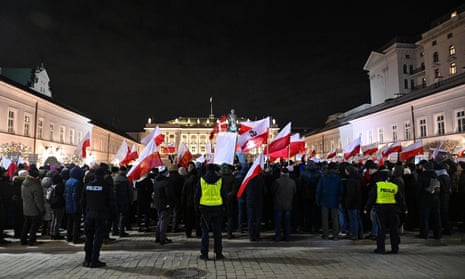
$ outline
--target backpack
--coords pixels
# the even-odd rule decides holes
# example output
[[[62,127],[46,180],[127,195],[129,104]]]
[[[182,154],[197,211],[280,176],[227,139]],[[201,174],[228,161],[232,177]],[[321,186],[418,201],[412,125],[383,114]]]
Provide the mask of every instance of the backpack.
[[[56,185],[51,185],[51,186],[47,188],[46,195],[46,201],[48,201],[51,205],[55,204],[57,200],[56,189]]]
[[[434,193],[439,192],[440,188],[440,181],[435,177],[431,177],[430,180],[429,186],[425,188],[426,191],[431,194],[436,194]]]

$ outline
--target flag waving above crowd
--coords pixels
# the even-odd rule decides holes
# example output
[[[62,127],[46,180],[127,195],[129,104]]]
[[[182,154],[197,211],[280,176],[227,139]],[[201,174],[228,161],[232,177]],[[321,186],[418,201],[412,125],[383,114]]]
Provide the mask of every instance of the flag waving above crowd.
[[[163,165],[155,140],[149,140],[147,145],[142,152],[139,157],[135,162],[128,172],[127,176],[130,181],[134,181],[137,180],[146,174],[152,169]]]
[[[78,145],[76,150],[78,154],[79,154],[81,158],[86,158],[87,156],[87,148],[91,147],[90,146],[91,135],[89,130],[86,134],[82,139]]]
[[[344,160],[347,160],[354,156],[358,155],[360,151],[361,143],[361,137],[359,136],[350,144],[345,147],[343,151],[344,156]]]
[[[156,126],[152,131],[151,133],[144,137],[141,141],[142,144],[147,146],[150,140],[154,140],[157,146],[159,146],[164,141],[164,137],[159,128],[159,126]]]
[[[240,186],[237,194],[237,198],[241,197],[246,187],[250,180],[251,180],[258,175],[264,170],[264,158],[263,153],[260,153],[260,154],[255,160],[253,164],[249,169]]]
[[[270,121],[270,116],[260,120],[254,121],[246,121],[242,122],[239,130],[239,134],[238,138],[237,143],[244,153],[254,148],[256,148],[268,142],[267,141],[269,133]]]
[[[305,141],[303,137],[302,138],[298,132],[290,137],[290,141],[288,145],[283,148],[272,153],[269,153],[269,160],[272,162],[280,158],[283,159],[288,159],[298,154],[301,154],[305,152]]]
[[[265,150],[265,154],[271,153],[282,150],[282,149],[287,147],[290,143],[291,133],[291,122],[289,122],[286,126],[281,129],[281,130]]]

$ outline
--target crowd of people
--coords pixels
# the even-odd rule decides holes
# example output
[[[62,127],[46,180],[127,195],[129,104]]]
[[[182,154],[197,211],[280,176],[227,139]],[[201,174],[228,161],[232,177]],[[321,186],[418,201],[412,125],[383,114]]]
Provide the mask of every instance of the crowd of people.
[[[243,195],[237,198],[238,189],[252,164],[251,159],[242,164],[237,159],[233,165],[199,164],[191,161],[186,167],[173,164],[153,169],[135,182],[130,182],[126,175],[131,166],[111,166],[104,163],[96,164],[92,167],[72,165],[57,167],[49,166],[19,165],[11,177],[5,169],[0,169],[0,246],[11,243],[5,237],[4,231],[9,228],[14,234],[7,237],[18,238],[22,245],[37,245],[37,235],[55,240],[63,239],[71,243],[85,243],[86,256],[83,266],[96,267],[105,265],[99,258],[100,245],[112,242],[111,236],[129,237],[128,231],[153,232],[155,241],[162,245],[171,244],[170,233],[183,231],[186,238],[201,237],[200,257],[208,260],[208,234],[213,231],[215,259],[223,259],[222,246],[222,234],[230,240],[245,233],[250,241],[260,241],[262,230],[274,230],[274,241],[291,241],[293,235],[301,232],[319,234],[326,240],[370,238],[377,241],[376,253],[385,253],[384,240],[386,232],[390,233],[392,254],[398,252],[399,235],[405,230],[418,231],[417,237],[438,239],[457,230],[464,230],[465,194],[465,162],[423,160],[416,164],[412,162],[391,163],[387,161],[381,166],[370,160],[364,163],[349,162],[316,162],[304,159],[298,163],[282,161],[278,163],[267,163],[265,169],[248,182]],[[426,191],[431,177],[437,177],[440,182],[440,190],[432,194]],[[50,198],[52,186],[54,198]]]

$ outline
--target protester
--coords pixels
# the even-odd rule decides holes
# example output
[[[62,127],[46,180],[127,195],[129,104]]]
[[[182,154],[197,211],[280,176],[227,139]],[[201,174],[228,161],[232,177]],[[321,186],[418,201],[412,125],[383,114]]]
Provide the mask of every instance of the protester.
[[[63,239],[64,237],[60,235],[60,228],[64,217],[65,211],[64,187],[63,179],[62,175],[57,172],[55,172],[52,178],[52,185],[55,189],[55,198],[53,198],[49,201],[52,212],[52,218],[51,222],[50,233],[51,239],[57,240],[59,239]]]
[[[321,207],[322,228],[323,232],[322,237],[324,239],[338,239],[339,227],[338,211],[339,207],[339,202],[341,201],[343,188],[342,181],[339,173],[337,164],[332,162],[328,166],[326,172],[321,177],[318,183],[316,195],[316,204]],[[329,236],[329,216],[331,216],[331,223],[333,235]]]
[[[67,232],[66,239],[68,242],[72,242],[76,244],[81,243],[80,236],[81,225],[82,211],[80,205],[80,199],[83,185],[84,171],[78,166],[74,166],[70,171],[70,178],[66,181],[65,186],[65,190],[64,194],[65,200],[65,213],[67,221]]]
[[[420,219],[420,233],[417,237],[427,239],[429,235],[430,225],[430,220],[432,221],[432,225],[433,235],[435,239],[441,239],[441,228],[440,205],[440,201],[439,192],[431,193],[426,190],[430,184],[430,179],[437,177],[435,171],[434,171],[432,162],[425,160],[421,160],[419,164],[417,184],[417,196],[419,201]]]
[[[201,236],[200,221],[198,210],[195,209],[194,200],[194,195],[199,179],[198,175],[197,170],[193,162],[189,162],[187,169],[188,173],[186,176],[181,195],[181,199],[182,207],[184,212],[183,217],[185,230],[185,234],[187,238],[191,238],[193,230],[195,229],[196,236],[199,237]]]
[[[22,231],[20,241],[22,245],[36,245],[36,234],[39,226],[41,222],[43,216],[45,212],[45,203],[44,199],[43,190],[40,181],[40,175],[39,171],[35,166],[31,166],[28,173],[29,173],[22,184],[21,190],[23,203],[24,225]]]
[[[8,174],[4,168],[0,166],[0,245],[10,244],[10,241],[4,239],[4,229],[6,228],[7,222],[7,212],[9,196],[9,188],[11,188],[10,181]]]
[[[167,230],[171,215],[174,204],[174,186],[170,178],[170,174],[168,168],[163,165],[158,168],[158,175],[155,179],[153,188],[154,198],[154,205],[157,211],[158,215],[158,220],[156,228],[155,237],[155,241],[161,243],[159,244],[164,245],[172,242],[172,240],[167,238]]]
[[[115,194],[116,198],[118,221],[117,227],[118,227],[117,231],[120,237],[126,237],[130,235],[126,231],[129,226],[129,218],[130,206],[133,200],[133,192],[132,185],[129,181],[126,175],[127,173],[127,167],[121,166],[119,170],[117,175],[113,177]]]
[[[272,185],[272,189],[274,200],[274,227],[275,229],[274,240],[277,241],[283,240],[288,241],[290,237],[291,227],[291,218],[292,208],[294,197],[296,193],[296,185],[295,180],[289,177],[289,172],[287,167],[282,167],[280,177],[275,180]]]

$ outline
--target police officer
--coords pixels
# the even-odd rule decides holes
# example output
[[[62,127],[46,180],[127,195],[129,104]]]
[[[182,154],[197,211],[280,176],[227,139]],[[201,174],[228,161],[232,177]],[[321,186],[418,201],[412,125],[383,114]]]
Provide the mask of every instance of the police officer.
[[[373,251],[378,254],[386,254],[385,245],[385,234],[388,227],[390,231],[391,253],[396,254],[399,252],[400,235],[399,234],[399,209],[406,213],[407,213],[405,201],[403,196],[397,185],[389,181],[388,180],[388,172],[384,172],[386,175],[383,180],[377,181],[375,187],[372,188],[369,194],[365,209],[365,213],[373,207],[375,211],[378,220],[379,230],[376,240],[377,242],[377,248]]]
[[[201,251],[200,259],[208,260],[209,244],[209,231],[213,231],[214,241],[214,251],[216,255],[215,259],[220,260],[224,259],[224,255],[222,253],[222,230],[224,209],[224,205],[227,199],[226,191],[223,185],[222,177],[219,176],[217,172],[217,166],[214,164],[209,164],[206,169],[206,173],[200,178],[199,184],[196,189],[194,198],[200,212],[201,226]]]
[[[81,201],[81,205],[85,215],[84,225],[85,239],[85,244],[84,248],[85,252],[85,259],[82,266],[94,268],[105,266],[106,264],[99,260],[100,252],[107,226],[107,222],[115,211],[116,207],[112,185],[105,181],[104,177],[105,173],[105,168],[100,167],[95,170],[94,177],[90,182],[85,185],[82,195]]]

